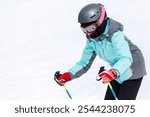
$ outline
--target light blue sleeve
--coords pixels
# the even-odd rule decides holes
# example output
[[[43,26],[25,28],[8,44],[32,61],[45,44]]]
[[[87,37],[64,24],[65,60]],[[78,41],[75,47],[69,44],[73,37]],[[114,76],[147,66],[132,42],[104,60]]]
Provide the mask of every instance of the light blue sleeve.
[[[92,46],[90,45],[90,41],[87,40],[86,45],[83,51],[82,56],[79,62],[77,62],[70,70],[69,68],[69,72],[72,77],[72,79],[79,77],[84,74],[84,73],[88,71],[92,64],[94,59],[95,59],[96,55],[95,51],[94,51]]]
[[[117,52],[118,58],[117,62],[111,67],[113,68],[118,72],[116,73],[120,76],[131,66],[132,62],[133,62],[131,53],[129,47],[128,43],[125,39],[125,37],[123,33],[124,32],[119,31],[115,33],[112,38],[112,45],[116,52]]]

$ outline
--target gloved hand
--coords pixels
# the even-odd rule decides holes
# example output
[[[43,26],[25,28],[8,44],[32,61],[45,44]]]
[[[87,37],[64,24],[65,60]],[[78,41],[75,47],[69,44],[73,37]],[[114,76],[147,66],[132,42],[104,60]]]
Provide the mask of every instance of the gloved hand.
[[[55,71],[54,79],[60,86],[64,86],[66,82],[70,81],[71,79],[71,77],[69,73],[67,72],[63,74],[59,74],[61,73],[58,71],[56,73]]]
[[[105,70],[104,67],[101,67],[99,73],[99,77],[101,78],[97,80],[103,79],[101,80],[103,80],[103,83],[108,83],[113,80],[117,78],[117,74],[115,70],[113,69]]]

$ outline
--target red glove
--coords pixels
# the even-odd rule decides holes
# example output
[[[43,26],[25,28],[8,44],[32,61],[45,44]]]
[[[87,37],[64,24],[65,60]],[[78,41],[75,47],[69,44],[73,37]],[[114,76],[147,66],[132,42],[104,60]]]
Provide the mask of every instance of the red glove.
[[[67,72],[63,74],[59,74],[59,72],[56,72],[55,75],[54,80],[55,78],[55,80],[60,86],[64,86],[66,82],[70,81],[71,79],[71,77],[69,73]]]
[[[103,81],[103,83],[108,83],[113,80],[117,78],[117,74],[115,70],[113,69],[109,69],[111,70],[101,72],[99,75],[99,77],[101,77]]]

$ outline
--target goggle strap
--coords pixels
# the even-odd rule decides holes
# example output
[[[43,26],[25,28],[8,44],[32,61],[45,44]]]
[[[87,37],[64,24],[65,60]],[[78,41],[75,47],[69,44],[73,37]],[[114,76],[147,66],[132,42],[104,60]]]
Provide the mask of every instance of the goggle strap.
[[[105,17],[105,10],[103,5],[101,5],[101,10],[102,8],[101,12],[101,16],[97,23],[99,27],[100,24],[101,25]]]

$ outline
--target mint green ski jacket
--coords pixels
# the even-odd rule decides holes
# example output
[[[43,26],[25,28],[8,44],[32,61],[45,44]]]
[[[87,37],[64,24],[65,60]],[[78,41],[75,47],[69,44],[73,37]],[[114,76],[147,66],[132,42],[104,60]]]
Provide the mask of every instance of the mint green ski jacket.
[[[72,79],[80,77],[82,75],[88,71],[92,64],[97,54],[101,59],[102,59],[108,63],[111,67],[111,68],[115,69],[118,75],[118,76],[115,80],[119,83],[121,83],[131,78],[131,79],[135,79],[141,77],[146,74],[146,70],[143,70],[145,67],[144,60],[142,54],[140,55],[141,59],[139,60],[133,61],[137,64],[142,61],[142,68],[142,73],[138,74],[136,74],[136,72],[140,71],[141,73],[141,69],[134,68],[137,66],[133,66],[133,68],[132,67],[133,59],[133,55],[135,55],[134,50],[138,50],[140,52],[139,48],[133,44],[132,44],[130,40],[128,40],[122,31],[123,31],[123,26],[119,23],[115,21],[112,19],[108,18],[107,20],[108,20],[106,28],[103,34],[96,38],[92,39],[88,37],[87,38],[86,45],[83,51],[82,55],[81,60],[74,65],[68,72],[69,72],[72,78]],[[134,69],[135,74],[133,75],[133,71]],[[132,75],[133,77],[133,78],[131,77]]]

